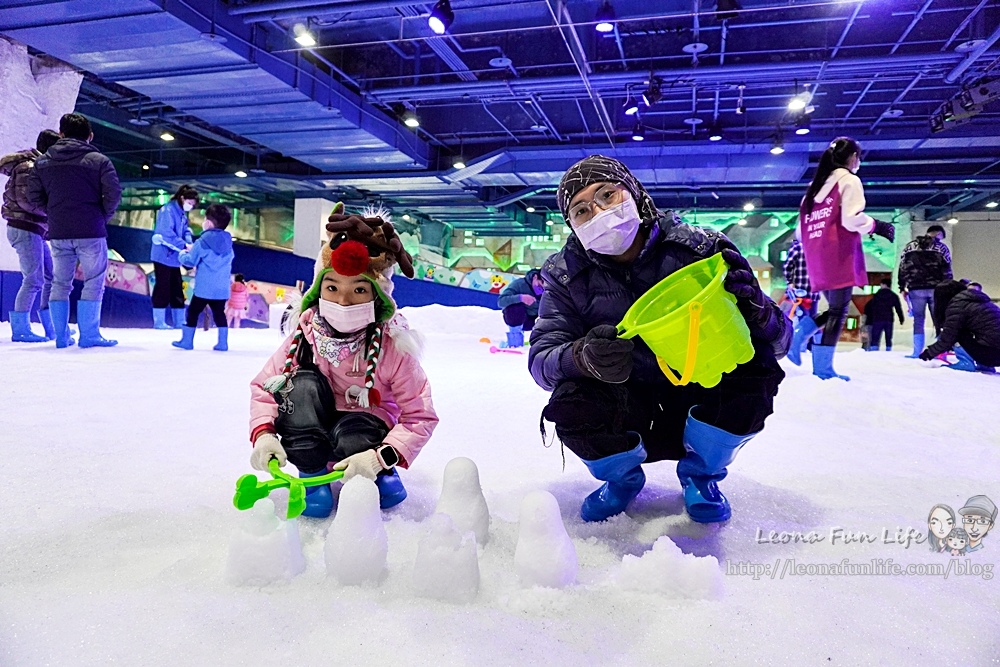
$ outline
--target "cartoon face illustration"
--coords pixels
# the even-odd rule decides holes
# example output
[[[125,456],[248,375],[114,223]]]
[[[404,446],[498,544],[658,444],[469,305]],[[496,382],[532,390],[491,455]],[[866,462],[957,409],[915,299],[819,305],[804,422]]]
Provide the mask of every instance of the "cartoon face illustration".
[[[494,275],[491,279],[489,292],[492,293],[497,294],[507,285],[506,280],[502,276],[498,275]]]
[[[946,539],[946,544],[948,549],[954,551],[963,551],[968,544],[969,540],[966,531],[961,528],[954,528],[949,534]]]
[[[434,280],[435,267],[429,265],[426,269],[424,276],[424,280]]]
[[[109,264],[106,275],[106,280],[108,284],[114,285],[118,279],[119,275],[118,270],[118,265],[110,261]]]
[[[955,516],[953,510],[946,505],[935,505],[930,512],[928,519],[928,527],[930,535],[940,540],[944,540],[949,534],[955,526]]]
[[[969,540],[977,543],[989,532],[992,527],[993,523],[989,517],[971,514],[967,514],[962,517],[962,525],[968,535]]]
[[[969,550],[976,550],[982,547],[981,541],[993,527],[997,514],[997,507],[991,499],[984,495],[978,495],[970,498],[959,511],[961,518],[961,526],[968,533]]]

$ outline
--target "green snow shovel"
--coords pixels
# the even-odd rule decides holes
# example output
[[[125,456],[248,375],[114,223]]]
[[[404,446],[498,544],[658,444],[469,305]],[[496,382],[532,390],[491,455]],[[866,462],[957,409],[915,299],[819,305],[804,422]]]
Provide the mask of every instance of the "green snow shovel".
[[[268,465],[269,471],[273,479],[260,482],[254,474],[247,474],[240,477],[236,483],[236,490],[233,500],[234,506],[240,510],[246,510],[252,508],[257,501],[268,496],[272,490],[280,488],[289,488],[289,495],[286,519],[292,519],[298,517],[306,509],[305,492],[306,487],[318,486],[342,479],[344,474],[342,470],[334,471],[327,474],[315,477],[301,479],[290,475],[280,470],[277,459],[272,457]]]

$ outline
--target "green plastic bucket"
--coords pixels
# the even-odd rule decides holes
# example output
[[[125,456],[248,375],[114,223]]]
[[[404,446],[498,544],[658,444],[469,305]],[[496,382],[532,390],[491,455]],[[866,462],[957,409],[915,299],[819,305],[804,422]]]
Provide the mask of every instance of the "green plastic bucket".
[[[722,374],[733,370],[740,364],[750,361],[754,355],[748,328],[736,305],[735,297],[723,289],[723,283],[728,267],[720,253],[680,269],[652,287],[632,305],[617,328],[621,338],[640,336],[656,356],[661,369],[673,385],[685,385],[693,381],[705,387],[713,387],[721,381]]]

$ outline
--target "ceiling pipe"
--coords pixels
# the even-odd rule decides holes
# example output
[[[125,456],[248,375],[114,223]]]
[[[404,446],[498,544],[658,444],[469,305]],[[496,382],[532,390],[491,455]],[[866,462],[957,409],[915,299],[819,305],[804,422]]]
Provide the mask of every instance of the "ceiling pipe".
[[[329,0],[281,0],[276,2],[257,3],[233,8],[228,12],[234,16],[243,16],[244,23],[250,24],[273,20],[292,19],[315,15],[334,14],[389,9],[408,8],[416,4],[424,4],[416,0],[359,0],[354,2],[334,3]]]
[[[993,33],[979,46],[970,52],[966,58],[960,63],[948,74],[944,78],[945,82],[952,84],[958,82],[962,75],[1000,39],[1000,27],[997,27]]]

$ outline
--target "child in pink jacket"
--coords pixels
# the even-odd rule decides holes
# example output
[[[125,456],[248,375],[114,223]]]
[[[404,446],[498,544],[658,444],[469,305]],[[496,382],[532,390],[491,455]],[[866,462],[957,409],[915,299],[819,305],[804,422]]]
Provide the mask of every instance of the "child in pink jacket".
[[[412,265],[390,224],[377,218],[341,215],[336,208],[329,227],[332,237],[317,262],[316,280],[301,302],[301,312],[293,334],[283,343],[251,383],[251,437],[254,447],[250,465],[264,471],[272,457],[283,466],[289,460],[304,478],[325,474],[329,468],[345,471],[344,480],[359,475],[375,480],[383,509],[397,505],[407,494],[395,467],[409,468],[439,422],[433,407],[429,382],[416,357],[419,345],[391,299],[391,267],[399,261],[405,273],[412,274]],[[307,488],[305,516],[328,517],[334,508],[330,485]],[[375,233],[354,233],[362,226]]]
[[[243,274],[237,273],[234,277],[230,289],[230,295],[227,303],[225,312],[230,328],[239,328],[244,313],[247,309],[248,303],[248,287],[244,279]]]

